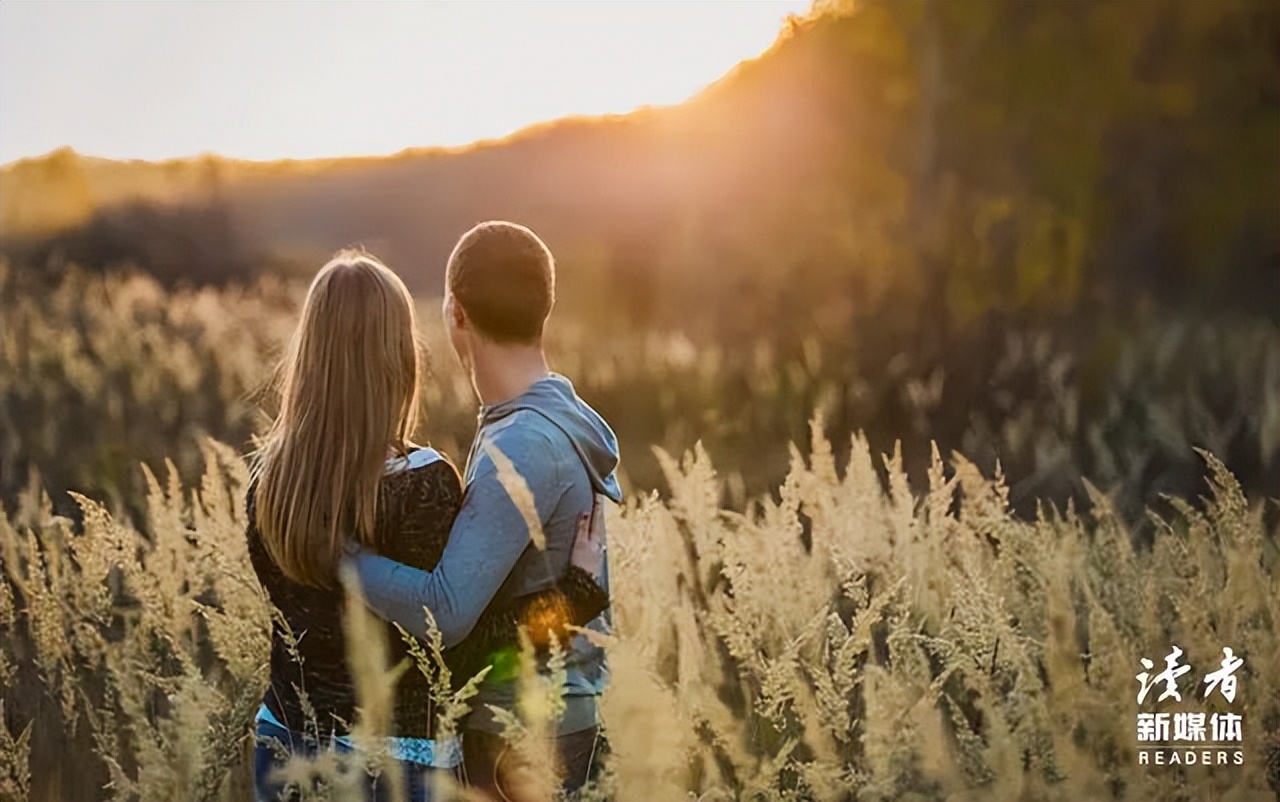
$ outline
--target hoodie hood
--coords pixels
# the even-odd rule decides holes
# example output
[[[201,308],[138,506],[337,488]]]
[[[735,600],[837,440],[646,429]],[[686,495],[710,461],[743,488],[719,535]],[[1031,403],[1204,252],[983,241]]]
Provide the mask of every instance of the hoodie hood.
[[[500,420],[519,410],[528,410],[538,413],[565,434],[570,441],[589,475],[595,492],[603,494],[616,503],[621,502],[622,494],[616,475],[619,453],[616,435],[604,419],[593,409],[578,397],[570,380],[562,375],[552,373],[547,377],[536,382],[521,395],[502,403],[481,407],[479,416],[482,427]]]

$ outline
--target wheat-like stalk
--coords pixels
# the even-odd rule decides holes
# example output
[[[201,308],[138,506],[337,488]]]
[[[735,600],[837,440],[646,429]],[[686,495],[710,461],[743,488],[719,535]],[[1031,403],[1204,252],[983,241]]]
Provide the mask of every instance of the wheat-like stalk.
[[[807,799],[1143,799],[1209,795],[1222,800],[1258,799],[1274,781],[1279,691],[1275,599],[1279,594],[1274,527],[1217,460],[1205,454],[1210,492],[1203,506],[1172,500],[1169,513],[1150,516],[1152,546],[1134,546],[1133,530],[1100,491],[1087,517],[1069,508],[1026,520],[1010,514],[1007,485],[961,458],[935,454],[923,493],[910,492],[897,454],[877,459],[860,437],[852,440],[848,464],[839,464],[817,421],[807,456],[797,449],[780,492],[736,512],[721,508],[721,480],[701,448],[678,460],[659,454],[673,492],[669,500],[643,495],[609,513],[614,634],[605,639],[613,679],[601,702],[612,750],[604,780],[584,798]],[[94,761],[113,800],[244,798],[251,719],[262,691],[272,621],[281,621],[252,576],[244,546],[243,466],[230,449],[206,442],[204,474],[195,488],[147,475],[146,535],[105,506],[82,495],[79,532],[40,501],[0,521],[0,657],[5,677],[38,676],[64,727],[83,733],[94,752],[66,758]],[[1170,643],[1179,643],[1200,673],[1213,669],[1227,644],[1247,660],[1234,710],[1244,711],[1245,765],[1160,772],[1137,764],[1131,705],[1139,657],[1160,658]],[[354,799],[368,758],[377,762],[399,667],[386,666],[382,626],[354,603],[347,622],[362,711],[353,725],[365,753],[359,759],[326,752],[285,772],[309,798]],[[524,644],[518,710],[499,714],[516,749],[536,769],[523,782],[539,797],[553,794],[551,739],[561,708],[565,655],[539,662]],[[17,800],[42,786],[29,766],[34,730],[22,699],[5,697],[0,793]],[[432,677],[441,739],[455,733],[481,678],[453,693],[438,633],[426,611],[429,638],[408,641],[413,662]]]

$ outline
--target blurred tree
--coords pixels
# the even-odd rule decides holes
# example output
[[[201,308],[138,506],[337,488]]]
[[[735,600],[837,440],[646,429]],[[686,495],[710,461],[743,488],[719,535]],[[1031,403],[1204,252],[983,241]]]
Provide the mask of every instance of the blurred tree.
[[[18,232],[53,232],[83,223],[93,212],[95,204],[94,195],[84,169],[81,157],[69,148],[61,148],[40,159],[23,160],[8,167],[0,181],[0,236],[8,236]]]

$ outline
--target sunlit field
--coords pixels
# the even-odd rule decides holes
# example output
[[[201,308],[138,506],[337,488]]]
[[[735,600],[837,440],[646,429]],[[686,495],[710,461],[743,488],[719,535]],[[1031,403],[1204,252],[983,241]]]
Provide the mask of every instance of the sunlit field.
[[[648,392],[664,431],[615,413],[630,469],[630,500],[609,519],[617,632],[610,648],[613,679],[603,707],[614,755],[601,793],[620,799],[1259,799],[1276,783],[1278,676],[1266,668],[1280,647],[1274,607],[1278,584],[1275,516],[1250,500],[1210,452],[1199,454],[1204,500],[1168,498],[1158,515],[1125,520],[1101,490],[1087,487],[1087,512],[1045,505],[1031,515],[1014,514],[1005,480],[958,455],[934,453],[923,476],[907,477],[900,454],[876,452],[861,435],[832,444],[820,417],[793,442],[785,434],[801,397],[821,407],[821,356],[790,364],[757,352],[747,366],[657,332],[586,351],[568,323],[553,338],[552,363],[580,380],[580,392],[606,409],[616,395]],[[149,279],[73,276],[39,300],[7,290],[1,376],[7,466],[20,442],[74,492],[54,511],[36,470],[25,476],[0,530],[5,583],[0,584],[0,673],[5,689],[3,799],[218,800],[248,796],[250,722],[265,686],[271,615],[245,557],[242,454],[271,400],[261,389],[292,322],[299,288],[275,280],[252,288],[168,293]],[[1244,764],[1180,769],[1138,765],[1133,703],[1141,657],[1161,659],[1173,642],[1198,666],[1216,665],[1226,644],[1246,659],[1232,711],[1243,713]],[[434,366],[424,402],[427,435],[456,456],[471,432],[472,392],[445,351],[434,309],[423,305],[424,330]],[[711,401],[736,370],[751,370],[754,449],[767,463],[744,475],[747,457],[709,421],[726,413]],[[718,462],[702,444],[646,453],[644,439],[680,445],[683,432],[703,432],[725,458]],[[343,773],[323,764],[332,798],[343,798]]]
[[[736,16],[731,4],[563,4],[333,6],[325,12],[343,47],[292,35],[302,5],[202,6],[3,4],[0,100],[25,102],[22,154],[0,174],[0,802],[241,802],[253,798],[253,718],[265,692],[274,615],[246,555],[246,460],[276,411],[276,369],[312,277],[338,248],[363,247],[401,276],[415,298],[425,371],[417,440],[464,461],[476,429],[477,398],[440,321],[444,265],[458,237],[480,220],[509,219],[534,229],[556,258],[546,358],[617,431],[625,502],[607,512],[614,635],[605,640],[612,679],[600,705],[610,751],[582,802],[1251,802],[1280,797],[1280,380],[1280,5],[1271,0],[821,0],[802,15],[757,27],[785,1]],[[365,754],[294,762],[288,773],[309,799],[355,802],[365,771],[380,771],[391,684],[402,671],[439,671],[443,640],[415,642],[412,664],[387,665],[383,632],[349,587],[346,627],[360,710],[351,733]],[[520,660],[521,716],[504,719],[511,745],[545,768],[565,663],[553,655],[541,674]],[[433,691],[444,737],[469,707],[474,686],[442,676]],[[613,36],[671,44],[676,33],[688,52],[651,70]],[[100,155],[222,152],[156,163],[102,159]],[[549,771],[522,777],[532,799],[554,798]],[[325,158],[258,162],[226,155],[313,155]],[[439,800],[477,800],[466,788],[438,787]],[[243,53],[291,67],[269,77]],[[652,16],[646,27],[612,18],[626,9]],[[538,120],[639,105],[632,113]]]

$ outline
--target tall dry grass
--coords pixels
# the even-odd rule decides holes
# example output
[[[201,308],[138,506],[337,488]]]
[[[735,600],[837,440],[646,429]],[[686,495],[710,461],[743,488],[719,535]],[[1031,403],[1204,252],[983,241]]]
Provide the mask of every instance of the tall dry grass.
[[[829,442],[815,435],[805,455],[793,445],[790,473],[776,492],[736,512],[723,509],[721,482],[701,447],[676,460],[659,452],[672,497],[640,496],[609,516],[616,633],[608,643],[613,679],[602,705],[613,756],[603,782],[587,796],[634,800],[943,800],[1256,800],[1276,792],[1279,718],[1277,531],[1218,461],[1205,454],[1208,498],[1201,507],[1175,499],[1173,514],[1151,519],[1157,533],[1151,548],[1139,548],[1101,493],[1088,516],[1045,510],[1032,522],[1010,514],[1006,484],[960,457],[934,459],[923,496],[912,495],[897,455],[886,457],[887,491],[865,440],[854,439],[848,464],[838,467]],[[31,493],[17,515],[1,519],[0,668],[7,688],[26,671],[38,676],[38,689],[5,701],[6,728],[0,729],[0,792],[6,800],[236,800],[248,798],[250,724],[264,687],[271,614],[244,553],[243,463],[231,449],[207,441],[203,479],[193,488],[147,474],[146,536],[84,496],[81,534]],[[1245,765],[1178,769],[1137,765],[1134,702],[1141,656],[1160,660],[1174,642],[1203,676],[1230,646],[1246,660],[1233,710],[1244,715]],[[556,714],[555,678],[526,673],[524,717],[508,722],[522,749],[545,755],[547,724]],[[370,664],[360,672],[366,736],[376,734],[386,706],[386,683],[397,668]],[[350,798],[350,784],[330,783],[329,798]],[[438,660],[439,643],[427,643],[417,659]]]
[[[1201,467],[1192,448],[1207,448],[1231,467],[1251,497],[1273,494],[1280,481],[1280,330],[1269,320],[1137,313],[1123,325],[1092,320],[1083,333],[1029,322],[956,335],[946,353],[934,353],[901,336],[876,338],[874,331],[809,327],[802,343],[785,344],[776,331],[758,328],[694,342],[685,331],[621,327],[606,334],[575,321],[573,308],[558,309],[548,329],[548,358],[618,430],[627,478],[637,488],[661,487],[664,477],[651,445],[679,455],[700,441],[723,473],[726,501],[736,508],[780,485],[789,468],[788,443],[804,440],[812,410],[826,410],[826,428],[842,461],[848,458],[849,432],[866,431],[875,451],[889,450],[899,438],[913,480],[927,475],[930,442],[964,453],[989,474],[999,460],[1006,470],[1013,506],[1029,518],[1040,499],[1088,501],[1081,476],[1108,490],[1126,519],[1134,520],[1163,493],[1188,497],[1199,491]],[[203,458],[198,445],[207,436],[242,449],[263,424],[261,390],[294,324],[304,286],[267,278],[251,286],[167,290],[149,276],[70,272],[54,283],[0,264],[0,502],[10,507],[35,470],[63,514],[78,514],[65,491],[84,493],[140,521],[147,490],[136,464],[144,462],[159,472],[170,458],[188,484],[199,480]],[[465,455],[475,428],[475,396],[452,356],[435,301],[423,299],[419,317],[432,359],[422,409],[434,446]]]
[[[988,407],[947,392],[966,380],[906,355],[879,368],[832,343],[809,342],[795,355],[770,343],[693,343],[678,332],[634,331],[602,341],[561,318],[548,333],[551,359],[618,428],[632,487],[667,486],[666,495],[640,495],[610,519],[616,636],[609,644],[614,681],[603,702],[615,756],[598,795],[624,799],[1251,799],[1267,795],[1278,777],[1276,509],[1252,504],[1222,464],[1207,456],[1195,469],[1208,502],[1173,497],[1143,519],[1130,514],[1147,489],[1182,487],[1161,472],[1183,473],[1193,442],[1255,467],[1253,492],[1280,450],[1280,368],[1274,327],[1259,323],[1165,325],[1113,334],[1100,369],[1051,334],[1011,334],[993,353],[993,382],[976,384]],[[0,801],[248,799],[249,724],[263,689],[271,613],[244,555],[241,446],[256,428],[255,395],[292,323],[299,287],[268,281],[253,287],[166,291],[148,277],[73,274],[38,292],[0,266],[0,491],[8,511],[0,521]],[[1140,656],[1159,661],[1175,642],[1201,674],[1216,667],[1223,645],[1246,657],[1236,709],[1245,715],[1246,765],[1178,771],[1137,766],[1133,701]],[[435,362],[424,400],[435,445],[460,455],[474,427],[474,401],[431,308],[421,316]],[[921,438],[963,417],[957,441],[974,461],[877,457],[866,439],[816,436],[798,448],[809,409],[830,410],[823,432],[865,427]],[[553,674],[524,674],[529,700],[512,734],[536,758],[556,709]],[[1109,493],[1088,489],[1089,511],[1026,511],[1026,502],[1079,483],[1081,474],[1101,478]],[[326,758],[297,774],[329,776],[329,795],[350,795],[358,767]],[[370,663],[362,691],[372,712],[392,667]],[[440,642],[426,642],[406,670],[437,670]],[[455,726],[466,699],[441,689],[436,702]],[[375,714],[358,722],[367,745],[380,727]],[[990,473],[998,456],[1013,466],[1008,484]]]

